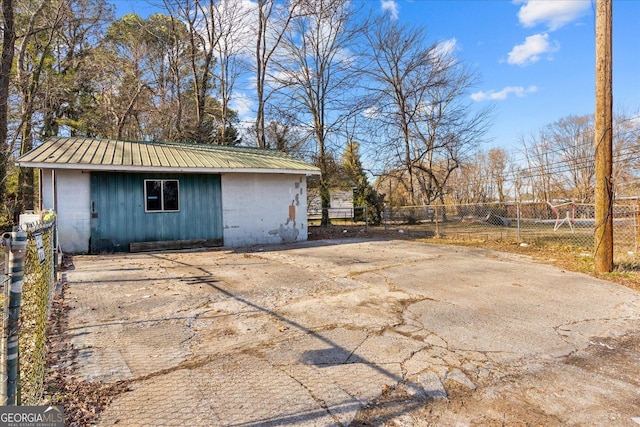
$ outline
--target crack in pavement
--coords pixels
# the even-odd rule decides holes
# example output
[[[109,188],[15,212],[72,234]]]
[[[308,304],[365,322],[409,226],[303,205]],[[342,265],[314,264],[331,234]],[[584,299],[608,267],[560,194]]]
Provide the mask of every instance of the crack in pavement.
[[[370,333],[363,328],[360,330],[362,330],[367,333],[366,334],[364,338],[350,353],[346,359],[344,363],[347,364],[356,351],[369,339],[370,335]]]
[[[265,359],[272,367],[278,370],[289,377],[296,382],[303,388],[306,390],[309,395],[322,409],[326,411],[329,416],[336,422],[338,426],[343,426],[343,424],[336,415],[332,413],[328,404],[324,400],[317,396],[313,392],[306,384],[288,372],[284,370],[277,366],[274,366],[269,360]]]
[[[559,329],[566,326],[572,326],[590,322],[605,322],[621,320],[624,321],[640,321],[640,316],[634,316],[630,315],[628,316],[618,317],[600,318],[584,319],[576,320],[571,322],[563,323],[554,327],[555,328]],[[566,331],[572,331],[572,329],[566,329]]]

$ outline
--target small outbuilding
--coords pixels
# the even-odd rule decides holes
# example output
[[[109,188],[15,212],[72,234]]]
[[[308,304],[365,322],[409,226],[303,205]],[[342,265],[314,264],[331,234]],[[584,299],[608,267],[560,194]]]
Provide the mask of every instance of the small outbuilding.
[[[64,253],[94,253],[135,250],[213,246],[236,247],[307,240],[308,234],[306,176],[320,174],[317,167],[279,152],[265,149],[147,141],[129,141],[76,137],[59,137],[50,139],[17,160],[17,166],[39,168],[39,209],[53,210],[57,213],[59,243]]]

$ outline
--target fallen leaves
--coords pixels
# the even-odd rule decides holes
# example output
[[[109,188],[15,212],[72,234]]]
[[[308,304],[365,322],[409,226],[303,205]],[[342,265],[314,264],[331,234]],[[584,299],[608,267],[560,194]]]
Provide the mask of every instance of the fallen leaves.
[[[70,368],[75,357],[75,352],[65,336],[68,308],[64,301],[65,284],[60,293],[55,295],[52,304],[50,321],[47,334],[48,339],[47,368],[44,387],[43,405],[58,405],[64,407],[65,417],[65,426],[76,427],[91,425],[96,422],[101,412],[119,395],[130,390],[128,381],[120,381],[112,383],[90,382],[75,378],[71,375]]]

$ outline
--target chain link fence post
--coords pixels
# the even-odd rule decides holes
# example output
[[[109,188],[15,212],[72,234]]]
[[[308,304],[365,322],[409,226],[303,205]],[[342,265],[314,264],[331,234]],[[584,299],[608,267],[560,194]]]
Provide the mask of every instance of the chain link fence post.
[[[517,228],[517,242],[519,243],[522,241],[521,236],[520,220],[521,218],[521,209],[520,202],[517,202],[516,205]]]
[[[3,233],[2,240],[2,244],[5,248],[3,273],[4,273],[3,281],[2,322],[2,340],[0,344],[0,350],[1,354],[0,361],[0,405],[6,406],[7,402],[7,351],[8,329],[8,324],[9,290],[10,286],[9,267],[9,261],[11,242],[11,233]]]
[[[365,214],[365,231],[368,231],[369,216],[368,213],[368,205],[365,204],[364,208]]]
[[[11,406],[20,404],[19,389],[19,324],[24,274],[24,258],[26,254],[27,240],[27,233],[21,230],[11,232],[11,241],[9,259],[10,286],[9,299],[9,307],[7,350],[7,398],[6,405]]]
[[[389,207],[385,205],[383,211],[383,216],[384,230],[387,231],[388,229],[388,223],[390,211],[389,213]]]
[[[640,240],[640,229],[637,227],[640,226],[640,212],[638,209],[638,205],[633,205],[633,222],[634,234],[633,232],[634,238],[634,247],[633,251],[638,254],[638,243]]]

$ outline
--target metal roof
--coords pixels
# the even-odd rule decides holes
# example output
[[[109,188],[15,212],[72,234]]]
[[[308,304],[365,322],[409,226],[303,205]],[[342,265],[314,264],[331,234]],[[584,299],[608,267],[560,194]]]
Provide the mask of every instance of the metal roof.
[[[311,174],[320,174],[319,169],[313,165],[274,150],[245,147],[235,147],[212,145],[146,141],[131,141],[78,137],[55,137],[47,140],[43,144],[18,158],[16,162],[17,166],[54,169],[71,169],[117,171],[189,172],[194,173],[242,172],[265,173]]]

